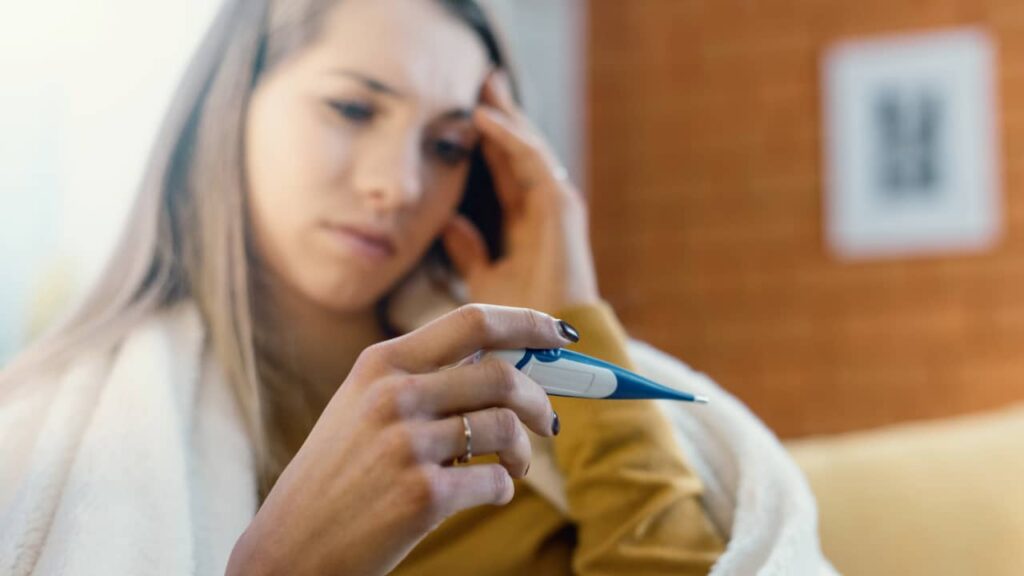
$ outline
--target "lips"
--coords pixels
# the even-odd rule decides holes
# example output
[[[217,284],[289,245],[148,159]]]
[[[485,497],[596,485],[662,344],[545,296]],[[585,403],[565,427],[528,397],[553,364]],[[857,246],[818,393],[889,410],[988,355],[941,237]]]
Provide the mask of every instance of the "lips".
[[[396,247],[392,236],[386,232],[365,226],[327,222],[322,225],[336,243],[341,245],[349,251],[353,251],[362,256],[376,260],[389,258],[395,255]]]

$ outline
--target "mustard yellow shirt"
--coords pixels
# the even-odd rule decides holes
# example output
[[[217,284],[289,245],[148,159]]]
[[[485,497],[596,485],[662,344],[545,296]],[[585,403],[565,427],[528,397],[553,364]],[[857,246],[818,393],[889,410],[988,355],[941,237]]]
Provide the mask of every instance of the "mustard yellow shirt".
[[[515,480],[515,497],[505,506],[482,506],[455,514],[430,533],[392,573],[400,576],[470,574],[531,576],[558,575],[705,575],[724,548],[723,541],[710,522],[701,502],[702,485],[675,444],[671,424],[651,401],[599,401],[554,397],[550,399],[561,420],[561,433],[554,438],[555,457],[564,481],[570,512],[565,516],[523,480]],[[582,338],[573,349],[629,368],[632,364],[626,352],[626,335],[609,307],[604,304],[574,308],[557,315],[577,328]],[[497,462],[497,456],[474,457],[473,462]]]

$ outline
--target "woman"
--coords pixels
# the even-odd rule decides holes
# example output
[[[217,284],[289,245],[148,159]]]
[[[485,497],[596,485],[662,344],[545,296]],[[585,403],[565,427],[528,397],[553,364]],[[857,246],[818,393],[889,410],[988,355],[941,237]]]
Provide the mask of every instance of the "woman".
[[[159,426],[150,419],[179,418],[194,449],[182,453],[181,474],[208,478],[206,499],[190,499],[194,572],[279,573],[411,574],[460,573],[706,573],[723,546],[702,508],[699,481],[689,472],[663,417],[647,402],[591,402],[547,397],[538,385],[505,364],[474,360],[482,348],[568,346],[628,364],[621,330],[599,296],[588,243],[584,203],[515,103],[503,54],[481,10],[470,0],[247,0],[229,3],[194,61],[158,143],[128,230],[99,286],[71,320],[9,368],[3,377],[9,422],[31,413],[17,404],[37,389],[58,398],[81,379],[99,383],[91,394],[98,407],[81,418],[83,430],[109,419],[138,417],[106,400],[125,380],[133,394],[163,380],[178,388],[197,382],[197,400],[168,401],[136,427]],[[254,455],[253,517],[224,547],[213,489],[217,460],[204,457],[205,429],[219,425],[200,405],[219,382],[229,385],[248,428],[247,447]],[[65,526],[77,521],[56,498],[32,530],[3,526],[11,571],[23,574],[80,561],[90,550],[53,555]],[[424,277],[463,285],[472,303],[400,336],[395,311],[403,288]],[[561,514],[525,482],[532,452],[527,429],[552,443],[568,497],[568,514]],[[49,439],[46,423],[38,434],[23,431],[10,469],[47,470],[32,463]],[[39,476],[7,473],[0,494],[10,522]],[[66,474],[47,475],[43,483],[56,491],[85,475],[70,463]],[[107,439],[107,460],[137,449],[131,438]],[[47,420],[63,401],[31,400]],[[154,445],[133,466],[163,465]],[[81,447],[68,443],[72,462],[93,442],[85,433]],[[246,508],[247,486],[235,486],[236,510]],[[164,363],[128,360],[153,356],[137,350],[160,349]],[[202,333],[194,351],[175,334]],[[100,467],[92,477],[116,483],[113,473]],[[134,522],[158,509],[126,513]]]

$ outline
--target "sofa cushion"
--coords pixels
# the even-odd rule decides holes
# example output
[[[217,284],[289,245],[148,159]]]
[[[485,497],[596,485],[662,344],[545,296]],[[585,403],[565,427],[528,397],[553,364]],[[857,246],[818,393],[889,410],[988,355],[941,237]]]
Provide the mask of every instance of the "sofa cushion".
[[[974,574],[1017,576],[1024,574],[1024,403],[1000,410],[966,417],[901,425],[862,432],[788,442],[787,447],[806,474],[819,503],[822,545],[827,556],[843,574],[876,576],[918,574],[936,576]]]

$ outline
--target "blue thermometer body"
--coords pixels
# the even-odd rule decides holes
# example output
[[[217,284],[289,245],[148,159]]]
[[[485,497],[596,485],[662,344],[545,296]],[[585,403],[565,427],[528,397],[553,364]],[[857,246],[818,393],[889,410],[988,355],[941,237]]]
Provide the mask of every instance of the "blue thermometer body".
[[[493,350],[486,353],[497,357],[511,364],[542,386],[550,395],[599,399],[668,399],[702,403],[708,403],[704,397],[670,388],[615,365],[574,351],[563,349],[516,349],[512,350]]]

